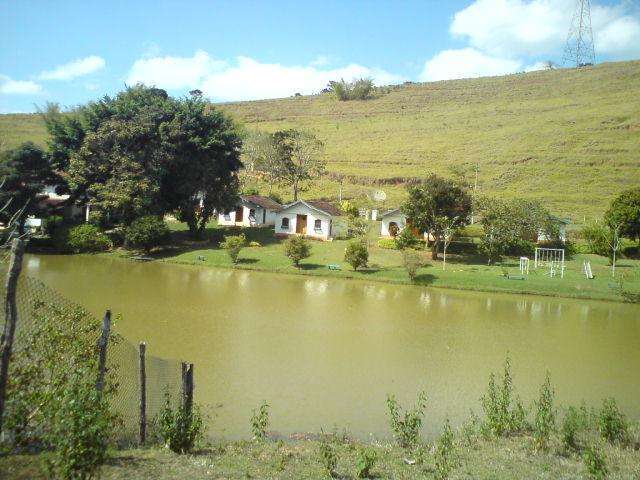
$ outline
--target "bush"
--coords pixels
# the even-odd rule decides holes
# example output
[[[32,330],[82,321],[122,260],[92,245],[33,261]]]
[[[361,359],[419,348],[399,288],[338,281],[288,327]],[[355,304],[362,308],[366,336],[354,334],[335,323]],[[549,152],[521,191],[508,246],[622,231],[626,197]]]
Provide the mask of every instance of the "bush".
[[[354,271],[361,267],[366,267],[368,260],[369,254],[366,243],[361,240],[353,240],[346,246],[344,260],[351,265]]]
[[[485,414],[485,422],[482,429],[487,433],[497,436],[506,436],[525,431],[528,427],[526,421],[526,412],[522,404],[515,396],[511,371],[510,359],[507,355],[505,362],[502,383],[499,387],[496,383],[496,377],[494,373],[490,375],[487,393],[481,399],[482,407]]]
[[[391,238],[382,238],[378,240],[377,244],[379,248],[388,249],[395,249],[397,248],[395,239]]]
[[[191,412],[188,412],[182,402],[176,409],[172,409],[171,398],[167,391],[165,394],[165,404],[159,415],[159,433],[164,443],[174,452],[180,454],[189,453],[195,445],[204,435],[204,423],[198,407],[194,405]]]
[[[267,431],[269,424],[269,405],[264,401],[260,406],[257,411],[254,409],[252,414],[251,421],[251,428],[253,435],[253,439],[261,441],[267,439]]]
[[[370,97],[373,90],[373,83],[371,79],[366,78],[362,78],[348,83],[343,80],[329,82],[329,89],[333,92],[337,99],[341,101],[356,100],[364,100]]]
[[[347,221],[347,235],[349,238],[360,237],[366,237],[369,229],[370,225],[366,219],[358,216],[354,217],[349,217]]]
[[[377,459],[377,453],[374,449],[369,447],[370,448],[363,448],[359,449],[356,462],[356,474],[357,478],[371,478],[371,471],[373,468]]]
[[[562,426],[561,433],[562,443],[565,450],[570,451],[579,452],[583,447],[581,438],[581,434],[587,430],[588,424],[588,414],[584,406],[579,409],[570,405],[567,411]]]
[[[238,235],[230,235],[224,237],[224,241],[220,243],[220,247],[226,250],[233,264],[237,264],[240,252],[247,244],[246,238],[244,234],[240,234]]]
[[[249,247],[260,247],[262,246],[259,242],[255,241],[251,241],[250,243],[249,241]]]
[[[606,459],[603,451],[595,445],[591,445],[586,448],[583,459],[588,472],[591,477],[598,480],[604,479],[607,475],[608,471],[606,464]]]
[[[58,251],[62,252],[77,253],[83,253],[103,251],[110,249],[111,243],[107,236],[102,233],[96,226],[89,224],[83,224],[73,227],[59,227],[54,230],[53,237],[53,243]]]
[[[295,235],[288,238],[285,243],[284,250],[286,256],[292,260],[296,268],[300,268],[300,261],[309,257],[311,253],[311,248],[307,240],[302,236]]]
[[[555,430],[556,413],[553,406],[554,392],[550,382],[548,372],[545,381],[541,387],[539,399],[536,402],[536,413],[534,425],[534,437],[537,448],[544,450],[548,449],[548,444],[551,433]]]
[[[396,249],[403,250],[409,248],[415,248],[418,244],[418,240],[412,231],[410,227],[406,227],[402,229],[399,235],[397,235],[395,239]]]
[[[337,456],[334,448],[328,441],[324,440],[320,442],[319,449],[319,454],[321,462],[326,472],[332,477],[336,476]]]
[[[611,443],[625,443],[628,439],[628,424],[624,416],[620,411],[614,398],[604,399],[602,408],[598,414],[598,418],[597,421],[599,430],[602,437]]]
[[[419,268],[423,265],[423,261],[421,255],[417,251],[413,250],[407,250],[403,252],[403,265],[409,277],[412,282],[414,281],[417,275]]]
[[[130,226],[125,229],[125,244],[128,248],[141,249],[148,253],[153,248],[166,243],[170,237],[170,231],[163,219],[152,215],[138,218],[132,222]]]
[[[419,440],[419,436],[427,400],[426,392],[419,392],[416,405],[411,409],[402,412],[402,409],[394,396],[387,396],[387,404],[390,420],[390,425],[396,439],[401,447],[407,448],[415,446]]]
[[[595,254],[607,257],[611,256],[611,231],[606,225],[599,223],[591,223],[584,226],[581,231],[581,235],[587,244],[589,253]]]
[[[436,445],[435,460],[436,478],[440,480],[444,480],[448,478],[451,472],[456,468],[457,464],[455,457],[454,446],[453,441],[454,437],[448,418],[445,422],[443,432]]]
[[[115,426],[113,416],[109,413],[108,402],[100,398],[95,387],[94,377],[88,371],[76,370],[71,376],[60,396],[54,400],[55,408],[46,407],[49,429],[44,439],[54,448],[47,458],[47,467],[54,478],[69,479],[80,479],[93,478],[98,468],[106,460],[109,434]]]

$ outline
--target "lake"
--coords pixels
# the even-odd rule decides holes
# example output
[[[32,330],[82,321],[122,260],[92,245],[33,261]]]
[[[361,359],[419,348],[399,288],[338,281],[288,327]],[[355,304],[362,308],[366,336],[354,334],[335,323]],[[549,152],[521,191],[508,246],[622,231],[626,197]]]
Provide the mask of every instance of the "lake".
[[[548,370],[560,404],[599,405],[603,397],[614,396],[630,419],[640,419],[640,307],[636,305],[530,296],[479,293],[355,281],[188,266],[157,262],[136,262],[101,256],[28,255],[25,274],[35,277],[100,317],[108,307],[122,316],[116,330],[134,344],[146,340],[149,354],[194,362],[195,366],[196,399],[211,416],[209,435],[230,439],[249,438],[249,417],[263,400],[271,405],[271,429],[284,435],[344,429],[361,438],[389,437],[385,400],[387,394],[395,394],[403,404],[414,403],[418,390],[427,390],[428,400],[424,433],[430,437],[439,432],[446,416],[456,425],[468,417],[470,408],[478,413],[490,371],[500,371],[508,351],[511,357],[517,391],[527,404],[534,400]]]

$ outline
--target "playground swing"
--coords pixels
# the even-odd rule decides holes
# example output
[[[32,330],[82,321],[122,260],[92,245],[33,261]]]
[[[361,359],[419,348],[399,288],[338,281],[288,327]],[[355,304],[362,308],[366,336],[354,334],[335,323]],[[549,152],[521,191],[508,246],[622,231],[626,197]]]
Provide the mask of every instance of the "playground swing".
[[[561,278],[564,278],[565,262],[565,249],[545,248],[536,248],[535,251],[534,264],[534,268],[549,266],[549,276],[553,278],[559,273]]]

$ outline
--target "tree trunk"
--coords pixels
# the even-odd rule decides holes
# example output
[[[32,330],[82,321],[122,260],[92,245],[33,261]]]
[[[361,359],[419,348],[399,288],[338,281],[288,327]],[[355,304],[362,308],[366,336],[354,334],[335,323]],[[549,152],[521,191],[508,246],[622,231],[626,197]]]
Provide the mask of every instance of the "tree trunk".
[[[432,245],[431,250],[431,256],[432,260],[438,260],[438,254],[439,238],[437,237],[435,237],[435,239]]]
[[[293,200],[294,202],[298,200],[298,186],[297,182],[293,184]]]

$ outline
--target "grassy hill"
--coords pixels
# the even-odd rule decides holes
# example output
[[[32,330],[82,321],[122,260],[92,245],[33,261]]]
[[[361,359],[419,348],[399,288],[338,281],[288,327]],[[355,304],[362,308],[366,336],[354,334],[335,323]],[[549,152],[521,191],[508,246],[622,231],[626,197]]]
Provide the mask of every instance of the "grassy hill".
[[[337,198],[341,178],[346,196],[362,196],[379,187],[388,193],[387,206],[397,204],[403,197],[405,183],[433,172],[451,176],[451,167],[479,165],[479,192],[506,197],[519,196],[543,200],[555,213],[578,220],[598,215],[605,209],[611,197],[621,190],[640,183],[640,61],[603,64],[579,70],[544,71],[490,78],[448,81],[390,87],[387,92],[367,101],[337,102],[330,94],[225,104],[220,106],[251,129],[273,130],[290,127],[310,129],[324,141],[329,174],[305,195]],[[0,137],[8,147],[28,139],[42,143],[46,137],[40,119],[33,115],[0,115]],[[268,186],[256,183],[264,191]]]

